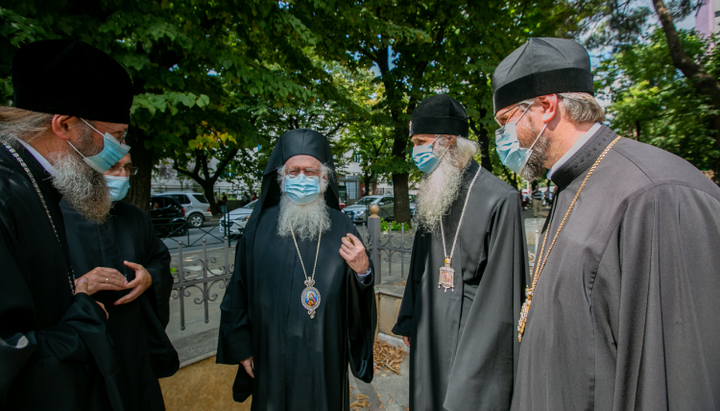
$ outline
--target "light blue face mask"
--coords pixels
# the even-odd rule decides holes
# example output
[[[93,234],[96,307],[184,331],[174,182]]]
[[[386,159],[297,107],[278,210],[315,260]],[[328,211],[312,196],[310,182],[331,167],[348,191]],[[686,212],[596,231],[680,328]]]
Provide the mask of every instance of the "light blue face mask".
[[[438,159],[433,152],[433,143],[413,147],[412,156],[414,162],[418,169],[425,174],[431,174],[440,163],[440,161],[448,150],[449,145]]]
[[[533,143],[529,148],[522,148],[518,139],[516,125],[529,109],[529,106],[516,121],[511,122],[496,130],[495,134],[496,146],[496,150],[503,165],[504,165],[517,174],[521,174],[525,166],[532,155],[534,146],[544,131],[547,124],[545,124]]]
[[[130,187],[129,181],[129,177],[113,176],[104,175],[105,180],[110,192],[111,198],[113,202],[122,200],[127,194]]]
[[[290,200],[299,205],[309,204],[317,198],[320,192],[319,177],[307,177],[301,173],[297,177],[287,176],[285,178],[285,192]]]
[[[109,133],[102,133],[95,128],[83,119],[80,119],[84,122],[97,133],[102,135],[104,140],[104,147],[101,152],[93,156],[87,157],[83,154],[73,145],[68,141],[71,147],[82,156],[85,163],[96,171],[102,174],[108,170],[121,159],[130,151],[130,147],[117,141],[117,139]]]

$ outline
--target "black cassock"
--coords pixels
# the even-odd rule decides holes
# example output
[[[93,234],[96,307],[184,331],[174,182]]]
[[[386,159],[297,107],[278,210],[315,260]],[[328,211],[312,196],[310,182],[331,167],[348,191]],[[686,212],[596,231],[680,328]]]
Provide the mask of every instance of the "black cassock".
[[[19,145],[16,150],[30,169],[40,189],[59,237],[58,241],[40,199],[27,174],[4,146],[0,146],[0,260],[2,264],[0,271],[0,410],[119,410],[123,409],[117,383],[117,364],[107,332],[105,314],[92,297],[85,294],[72,295],[68,275],[70,268],[63,219],[59,204],[61,196],[52,186],[50,176],[30,153]]]
[[[338,210],[328,207],[332,229],[322,235],[315,280],[321,299],[313,320],[301,303],[301,293],[305,287],[303,271],[292,238],[278,237],[277,232],[278,205],[263,210],[257,223],[238,242],[234,272],[221,306],[222,313],[217,358],[217,363],[236,364],[253,355],[255,368],[253,380],[240,366],[232,389],[235,401],[243,401],[253,393],[252,410],[303,410],[326,411],[349,410],[348,362],[354,375],[369,383],[373,374],[372,353],[375,322],[375,302],[372,276],[361,281],[339,254],[342,237],[351,232],[360,238],[352,222]],[[318,241],[302,241],[298,238],[298,245],[309,278],[312,274]]]
[[[589,178],[548,259],[535,291],[521,345],[517,384],[513,401],[513,410],[720,410],[720,323],[717,316],[720,281],[720,189],[689,163],[660,149],[622,138],[609,152]],[[551,176],[559,188],[550,218],[548,242],[552,239],[564,215],[592,164],[617,135],[604,126]]]
[[[109,314],[108,330],[113,342],[119,366],[118,379],[125,409],[130,410],[165,410],[158,378],[173,375],[179,367],[178,355],[165,333],[165,328],[169,320],[169,300],[173,279],[169,269],[171,258],[167,248],[156,234],[147,214],[133,205],[123,202],[115,202],[104,225],[90,223],[63,200],[61,206],[64,218],[72,265],[77,278],[97,267],[115,268],[131,282],[135,277],[134,271],[124,265],[123,260],[143,265],[152,278],[152,286],[130,303],[114,305],[115,301],[131,291],[99,291],[92,296],[104,304]]]
[[[512,396],[518,346],[515,334],[515,323],[522,301],[527,275],[527,261],[521,203],[518,192],[482,168],[472,189],[452,261],[455,272],[455,290],[446,292],[438,288],[439,268],[445,265],[441,236],[419,228],[414,241],[408,280],[394,333],[411,338],[410,359],[410,409],[415,410],[508,410]],[[470,184],[480,166],[472,159],[465,169],[460,193],[443,221],[448,255],[450,252]]]

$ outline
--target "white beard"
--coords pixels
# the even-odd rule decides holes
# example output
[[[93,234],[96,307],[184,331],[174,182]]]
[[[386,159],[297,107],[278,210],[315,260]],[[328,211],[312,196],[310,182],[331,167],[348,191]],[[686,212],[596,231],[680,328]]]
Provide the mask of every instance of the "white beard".
[[[96,224],[103,224],[110,210],[112,202],[106,182],[103,175],[97,172],[84,163],[81,157],[72,151],[63,153],[53,153],[49,156],[55,169],[52,178],[53,185],[63,196],[67,202],[85,218],[89,221]]]
[[[458,136],[456,146],[450,148],[437,167],[431,174],[423,176],[419,185],[417,200],[417,217],[419,225],[423,226],[431,232],[437,229],[443,216],[447,214],[451,205],[458,197],[463,181],[463,169],[470,159],[478,150],[477,143]],[[438,156],[446,149],[438,143],[433,150],[434,154]]]
[[[282,237],[291,237],[293,229],[297,237],[301,240],[309,241],[318,239],[320,234],[330,230],[331,224],[329,213],[327,210],[324,194],[328,186],[328,181],[322,177],[320,180],[320,192],[317,198],[310,203],[303,205],[299,205],[293,202],[284,192],[284,180],[283,173],[278,172],[278,182],[281,188],[280,210],[278,220],[278,234]]]

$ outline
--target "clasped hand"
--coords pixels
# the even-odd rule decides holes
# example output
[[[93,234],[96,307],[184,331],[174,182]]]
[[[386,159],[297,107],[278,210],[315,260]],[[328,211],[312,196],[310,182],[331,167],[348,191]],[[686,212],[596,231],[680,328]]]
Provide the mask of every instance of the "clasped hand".
[[[117,291],[131,289],[133,290],[113,303],[119,305],[128,303],[134,300],[150,287],[152,283],[152,278],[149,273],[142,265],[126,261],[123,261],[125,265],[135,271],[135,279],[129,282],[118,270],[112,268],[102,267],[97,267],[81,277],[75,280],[76,288],[76,294],[83,292],[91,295],[102,290],[110,290]],[[104,305],[99,302],[97,303],[105,310]]]

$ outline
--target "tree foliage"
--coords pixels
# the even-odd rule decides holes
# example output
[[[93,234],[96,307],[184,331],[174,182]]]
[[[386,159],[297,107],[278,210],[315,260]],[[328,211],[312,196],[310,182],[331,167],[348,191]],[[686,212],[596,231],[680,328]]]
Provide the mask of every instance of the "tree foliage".
[[[709,102],[708,97],[700,94],[686,77],[673,66],[663,29],[657,28],[642,43],[630,46],[602,62],[598,69],[600,80],[597,87],[613,103],[607,108],[612,127],[621,134],[657,146],[682,157],[701,169],[711,169],[720,155],[714,143],[712,125],[708,119],[718,113]],[[716,73],[719,59],[718,50],[711,47],[708,41],[690,31],[680,31],[680,37],[684,50],[697,61]]]

